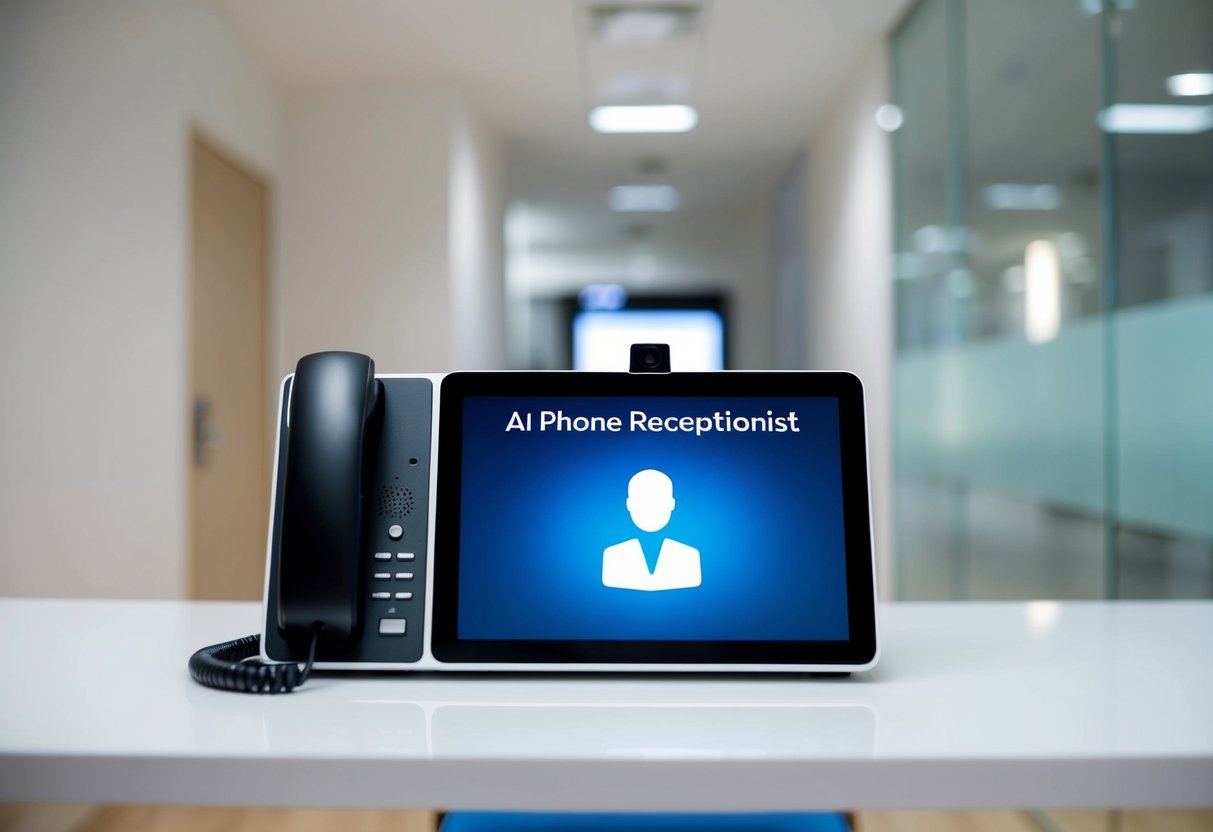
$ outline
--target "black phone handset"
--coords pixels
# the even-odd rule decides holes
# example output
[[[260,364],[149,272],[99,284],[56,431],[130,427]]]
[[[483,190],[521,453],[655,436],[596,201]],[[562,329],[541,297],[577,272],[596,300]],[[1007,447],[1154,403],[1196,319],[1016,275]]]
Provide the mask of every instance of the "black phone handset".
[[[299,653],[306,649],[306,664],[268,664],[251,659],[260,653],[260,637],[255,635],[203,648],[192,655],[188,664],[192,677],[201,684],[223,689],[257,693],[288,692],[305,681],[314,662],[318,643],[324,640],[338,641],[356,636],[361,628],[359,553],[361,534],[364,447],[382,408],[382,384],[374,378],[374,361],[365,355],[346,352],[326,352],[306,356],[299,361],[290,388],[287,418],[282,518],[276,588],[279,634]]]

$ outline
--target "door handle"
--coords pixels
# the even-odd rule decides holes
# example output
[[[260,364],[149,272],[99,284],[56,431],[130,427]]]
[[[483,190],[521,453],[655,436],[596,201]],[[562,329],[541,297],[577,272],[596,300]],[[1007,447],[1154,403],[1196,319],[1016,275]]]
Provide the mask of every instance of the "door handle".
[[[206,468],[209,462],[210,449],[222,444],[223,437],[222,432],[215,427],[212,421],[212,406],[209,398],[204,395],[195,395],[193,410],[193,445],[194,463],[196,468]]]

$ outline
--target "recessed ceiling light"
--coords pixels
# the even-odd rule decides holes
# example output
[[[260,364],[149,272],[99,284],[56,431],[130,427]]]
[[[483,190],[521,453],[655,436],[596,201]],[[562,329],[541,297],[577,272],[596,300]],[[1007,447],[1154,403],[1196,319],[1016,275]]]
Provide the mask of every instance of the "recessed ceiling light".
[[[589,124],[597,133],[671,133],[686,132],[695,128],[698,122],[698,114],[694,107],[686,105],[643,105],[639,106],[597,106],[589,113]]]
[[[991,210],[1049,211],[1058,209],[1062,202],[1061,192],[1056,186],[1048,184],[1016,184],[1004,183],[987,186],[983,192],[984,202]]]
[[[1194,134],[1213,129],[1213,105],[1172,105],[1116,104],[1102,110],[1098,117],[1099,126],[1107,133],[1134,134]]]
[[[681,201],[678,189],[672,186],[665,185],[661,186],[614,186],[609,193],[609,205],[616,212],[669,212],[675,210]]]
[[[904,122],[904,116],[900,107],[892,104],[884,104],[877,108],[875,115],[875,121],[878,127],[882,130],[890,133],[894,132],[900,128]]]
[[[1177,97],[1192,96],[1206,96],[1213,95],[1213,72],[1198,72],[1173,75],[1167,78],[1166,85],[1170,94]]]

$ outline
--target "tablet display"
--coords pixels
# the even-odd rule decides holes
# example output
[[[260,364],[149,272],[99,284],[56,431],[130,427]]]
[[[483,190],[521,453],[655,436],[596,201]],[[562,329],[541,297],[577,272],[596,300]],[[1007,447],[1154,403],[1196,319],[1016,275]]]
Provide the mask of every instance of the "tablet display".
[[[499,373],[457,373],[442,381],[433,649],[440,661],[480,661],[861,663],[874,652],[871,558],[862,398],[857,379],[847,374],[735,373],[653,375],[558,373],[512,376],[507,391]]]

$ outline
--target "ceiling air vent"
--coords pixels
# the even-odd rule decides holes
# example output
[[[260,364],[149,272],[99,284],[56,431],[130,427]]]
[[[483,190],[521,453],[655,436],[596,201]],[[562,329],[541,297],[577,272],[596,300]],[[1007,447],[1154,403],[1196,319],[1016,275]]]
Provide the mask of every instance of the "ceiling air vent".
[[[697,5],[674,3],[642,6],[621,4],[593,5],[589,10],[591,32],[601,43],[612,46],[622,46],[644,44],[662,44],[694,33],[699,23],[700,10]]]

